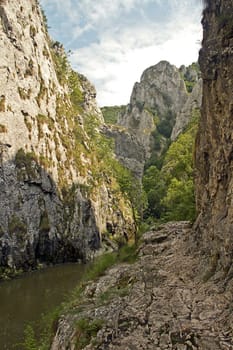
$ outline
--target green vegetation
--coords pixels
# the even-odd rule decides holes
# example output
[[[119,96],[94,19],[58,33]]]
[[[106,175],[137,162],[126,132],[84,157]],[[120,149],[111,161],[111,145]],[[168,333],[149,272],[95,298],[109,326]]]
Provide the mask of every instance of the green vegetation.
[[[17,238],[22,239],[23,239],[25,235],[27,232],[27,227],[26,223],[21,220],[21,219],[14,215],[13,215],[9,222],[8,227],[9,233],[12,237],[13,234],[15,234]]]
[[[48,21],[45,13],[42,7],[40,6],[41,11],[43,20],[43,22],[45,29],[46,33],[48,33],[48,29],[49,29],[48,25]]]
[[[28,152],[26,153],[22,148],[18,150],[15,157],[15,163],[17,170],[17,175],[19,180],[21,180],[25,178],[25,176],[28,176],[32,178],[35,177],[36,173],[36,168],[37,160],[36,155],[32,152]]]
[[[197,129],[197,124],[199,116],[199,111],[197,110],[193,112],[193,119],[186,130],[180,135],[176,141],[172,143],[166,153],[162,157],[162,164],[161,169],[155,164],[150,165],[145,171],[143,179],[143,187],[147,195],[148,207],[144,213],[144,218],[151,220],[151,217],[153,219],[165,221],[174,220],[194,220],[195,216],[195,204],[193,178],[193,154],[194,142]]]
[[[7,280],[15,278],[19,276],[23,273],[23,271],[22,269],[18,269],[6,267],[0,267],[0,280]]]
[[[173,110],[168,110],[168,112],[162,117],[160,121],[157,125],[157,129],[160,135],[164,136],[166,138],[170,138],[174,124],[175,120],[175,114],[171,111]]]
[[[116,287],[111,287],[106,291],[99,295],[97,303],[99,306],[102,305],[108,304],[110,301],[117,297],[121,297],[122,298],[128,295],[130,290],[128,285],[122,286],[120,285]],[[129,281],[129,277],[128,279],[127,283]]]
[[[86,318],[82,318],[77,321],[76,328],[76,335],[75,333],[76,339],[76,345],[75,350],[79,350],[83,349],[86,345],[88,345],[93,337],[96,337],[98,331],[103,327],[104,323],[103,321],[99,319],[91,320]]]
[[[52,119],[48,116],[42,115],[43,114],[38,114],[36,117],[38,128],[38,136],[40,140],[44,135],[43,129],[43,125],[47,125],[47,126],[51,132],[52,131],[54,126],[53,123],[54,123]]]
[[[161,171],[154,165],[152,165],[145,171],[143,179],[143,187],[145,192],[147,196],[148,203],[148,207],[144,213],[145,218],[152,217],[158,219],[160,218],[164,210],[164,207],[161,200],[165,195],[166,191],[166,184],[165,180],[161,175]]]
[[[36,156],[33,152],[25,153],[25,152],[21,147],[17,152],[15,158],[15,160],[16,166],[20,168],[20,167],[24,166],[26,167],[31,165],[31,162],[36,161]]]
[[[25,340],[23,344],[25,350],[38,350],[35,334],[35,332],[32,326],[31,325],[27,325],[24,331],[24,336]]]
[[[152,138],[151,139],[151,157],[147,161],[145,165],[145,171],[151,166],[155,166],[159,169],[161,169],[163,162],[165,154],[170,144],[170,138],[171,134],[175,121],[175,116],[174,112],[170,109],[163,115],[159,117],[156,109],[152,110],[146,110],[152,114],[154,119],[155,129],[151,133]]]
[[[55,66],[58,79],[61,85],[63,85],[67,82],[68,76],[69,65],[65,51],[63,45],[57,41],[55,42],[51,42],[51,52],[52,56]]]
[[[134,224],[134,241],[137,246],[139,237],[139,227],[142,222],[143,218],[143,213],[147,205],[147,201],[146,194],[141,185],[138,179],[133,177],[133,175],[126,169],[122,165],[122,168],[118,167],[118,173],[115,174],[119,184],[121,191],[126,197],[127,200],[129,201],[132,212]]]
[[[47,350],[51,347],[51,342],[56,331],[57,326],[57,322],[60,316],[70,312],[75,309],[77,311],[82,305],[85,299],[84,290],[90,281],[95,280],[104,274],[108,268],[117,263],[124,262],[132,263],[137,257],[137,253],[135,245],[126,245],[117,252],[105,254],[96,258],[87,270],[82,280],[67,298],[66,302],[52,312],[43,316],[39,323],[35,325],[29,325],[25,328],[23,344],[20,344],[20,349],[29,350]],[[93,337],[94,339],[97,333],[104,325],[103,321],[99,319],[92,320],[87,318],[81,318],[74,324],[76,331],[76,349],[81,349],[90,342]],[[120,280],[116,290],[112,289],[108,291],[109,296],[105,295],[100,296],[99,302],[105,303],[111,300],[111,296],[116,295],[123,297],[127,294],[127,290],[129,282],[129,277],[126,277]]]
[[[122,105],[120,106],[106,106],[101,108],[101,110],[103,114],[104,119],[106,124],[112,124],[112,125],[117,123],[118,118],[123,115],[126,109],[126,106]]]
[[[45,315],[43,314],[40,321],[36,324],[29,324],[25,327],[24,336],[24,342],[21,344],[16,344],[15,348],[17,348],[25,350],[46,350],[50,349],[53,337],[55,333],[57,325],[57,321],[62,312],[62,308],[60,307]]]
[[[82,91],[81,93],[80,84],[80,77],[78,73],[72,70],[69,75],[68,82],[69,87],[70,91],[70,98],[73,105],[77,108],[82,105],[84,101],[84,97]]]
[[[200,68],[198,63],[194,62],[192,64],[187,67],[182,66],[180,69],[180,73],[183,80],[184,78],[184,80],[186,87],[188,93],[191,93],[196,83],[196,77],[200,78]],[[185,70],[184,72],[182,68],[186,69]],[[196,71],[196,75],[195,73]]]

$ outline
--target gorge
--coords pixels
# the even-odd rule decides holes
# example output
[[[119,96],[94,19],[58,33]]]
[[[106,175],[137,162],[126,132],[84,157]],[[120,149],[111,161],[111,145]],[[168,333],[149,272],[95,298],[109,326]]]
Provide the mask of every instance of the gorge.
[[[102,113],[95,102],[96,90],[85,77],[71,69],[62,45],[49,39],[40,6],[36,0],[0,0],[1,35],[0,80],[0,207],[0,265],[2,278],[45,265],[73,261],[86,262],[94,256],[112,251],[135,238],[135,211],[139,217],[139,211],[132,201],[132,183],[145,190],[150,207],[143,214],[148,223],[152,216],[155,220],[141,238],[130,262],[121,257],[121,251],[115,253],[114,265],[91,279],[83,281],[51,325],[51,331],[45,343],[43,338],[25,340],[25,350],[46,349],[57,350],[100,349],[216,350],[233,349],[232,256],[233,247],[232,234],[232,107],[233,5],[231,0],[205,0],[202,20],[204,35],[199,58],[200,72],[197,64],[177,68],[164,60],[142,72],[141,82],[135,83],[129,105],[117,109],[118,117],[108,124],[104,119],[107,109]],[[188,211],[179,216],[180,212],[192,201],[190,217]],[[192,149],[197,129],[194,154],[195,168],[192,163]],[[196,200],[196,214],[194,209],[193,170]],[[163,185],[164,193],[156,199]],[[179,188],[180,197],[173,194]],[[181,221],[164,222],[177,218]],[[184,219],[195,219],[193,224]]]

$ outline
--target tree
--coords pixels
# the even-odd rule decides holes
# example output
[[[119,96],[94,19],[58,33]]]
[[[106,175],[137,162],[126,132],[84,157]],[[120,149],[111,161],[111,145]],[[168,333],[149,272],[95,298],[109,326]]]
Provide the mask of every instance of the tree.
[[[148,206],[144,214],[144,217],[147,218],[151,216],[156,218],[160,218],[164,208],[162,203],[161,202],[162,198],[165,196],[166,186],[165,182],[163,178],[161,178],[161,173],[157,167],[153,165],[146,170],[144,175],[143,178],[143,187],[145,192],[147,196],[148,204]]]
[[[143,179],[143,186],[147,195],[148,207],[144,214],[145,218],[151,217],[165,221],[172,220],[194,220],[195,216],[195,204],[193,178],[193,150],[199,115],[199,110],[193,110],[193,119],[186,130],[186,131],[181,134],[176,141],[171,144],[164,157],[162,167],[160,171],[155,165],[152,165],[145,171]]]
[[[131,207],[134,223],[134,237],[135,245],[137,245],[139,237],[138,238],[139,230],[139,226],[143,219],[143,213],[147,205],[147,199],[145,191],[143,189],[141,182],[135,177],[133,175],[129,170],[120,165],[118,170],[118,174],[117,179],[120,186],[121,191],[126,197],[129,201]]]
[[[194,192],[193,179],[189,179],[179,180],[177,178],[173,178],[170,183],[168,187],[166,195],[163,200],[163,203],[166,210],[164,217],[167,221],[174,220],[188,220],[192,221],[195,217],[195,201]]]

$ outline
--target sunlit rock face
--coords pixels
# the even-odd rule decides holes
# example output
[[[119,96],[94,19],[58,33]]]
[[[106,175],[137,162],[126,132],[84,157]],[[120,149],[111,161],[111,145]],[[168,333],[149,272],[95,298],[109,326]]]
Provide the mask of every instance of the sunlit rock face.
[[[200,107],[201,93],[201,82],[198,82],[198,73],[193,69],[184,67],[179,69],[164,60],[145,70],[142,75],[140,82],[135,83],[129,103],[124,114],[120,115],[117,126],[112,127],[111,131],[116,141],[116,153],[121,162],[131,170],[138,178],[142,177],[144,167],[146,162],[152,156],[159,158],[160,156],[168,146],[172,134],[172,141],[182,132],[191,120],[193,110]],[[194,90],[190,93],[187,91],[184,79],[184,75],[193,80]]]
[[[195,85],[192,91],[189,95],[184,105],[178,113],[176,117],[175,125],[174,125],[171,136],[171,140],[173,141],[177,138],[180,133],[184,131],[184,130],[193,118],[195,118],[195,112],[200,110],[201,106],[202,98],[202,79],[200,78]]]
[[[43,16],[36,0],[1,0],[0,5],[0,160],[0,267],[16,269],[21,268],[26,270],[42,262],[58,262],[81,259],[88,259],[101,245],[101,233],[110,228],[112,233],[117,234],[130,228],[131,214],[121,195],[113,175],[105,169],[100,155],[101,147],[97,151],[96,140],[100,138],[99,129],[104,120],[96,102],[96,90],[85,77],[72,71],[69,65],[62,45],[50,39],[43,21]],[[112,195],[113,186],[118,195]]]
[[[233,241],[232,231],[233,227],[233,210],[232,199],[233,179],[232,174],[233,146],[233,103],[232,99],[233,83],[233,4],[231,0],[217,0],[215,1],[205,1],[207,7],[204,11],[203,23],[204,33],[203,46],[200,53],[200,63],[203,80],[203,95],[202,112],[199,131],[196,143],[196,185],[197,207],[199,214],[196,224],[196,240],[199,244],[201,252],[208,258],[213,270],[219,271],[229,277],[232,273]]]

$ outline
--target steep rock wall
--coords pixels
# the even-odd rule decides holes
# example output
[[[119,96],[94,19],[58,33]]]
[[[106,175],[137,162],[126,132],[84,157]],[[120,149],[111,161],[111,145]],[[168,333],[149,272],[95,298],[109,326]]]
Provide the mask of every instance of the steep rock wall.
[[[109,132],[115,139],[115,149],[118,159],[140,179],[143,174],[145,163],[151,156],[155,159],[161,156],[168,146],[171,134],[174,139],[182,132],[192,118],[192,113],[194,109],[200,107],[201,95],[201,81],[197,85],[198,74],[195,70],[183,68],[183,70],[179,70],[168,62],[162,61],[157,64],[145,70],[143,73],[139,83],[135,83],[130,100],[125,112],[119,117],[117,125],[109,127]],[[184,75],[188,72],[195,75],[188,79],[192,78],[194,87],[193,91],[189,95],[185,86]]]
[[[224,272],[225,276],[230,276],[233,256],[233,237],[232,233],[233,225],[233,211],[232,198],[233,179],[232,174],[233,146],[233,103],[232,99],[233,85],[233,4],[231,0],[217,0],[213,1],[205,1],[206,7],[203,18],[204,38],[199,60],[203,79],[203,92],[202,113],[196,145],[196,187],[197,209],[199,213],[195,228],[196,232],[195,238],[204,257],[208,257],[208,263],[213,274],[216,270]]]
[[[105,161],[111,159],[111,152],[106,150],[106,140],[99,134],[99,128],[104,120],[95,100],[96,91],[86,78],[71,70],[61,44],[52,42],[48,36],[37,0],[1,0],[0,5],[0,188],[0,265],[4,268],[21,268],[26,269],[36,266],[38,262],[60,262],[69,260],[86,259],[101,246],[101,233],[109,230],[114,234],[119,234],[124,230],[130,230],[131,214],[126,202],[123,198],[110,167],[105,166]]]
[[[195,114],[196,110],[200,111],[202,99],[202,79],[199,79],[197,83],[195,85],[191,93],[190,93],[186,102],[179,113],[177,114],[175,124],[173,128],[171,136],[171,140],[174,141],[185,128],[195,116]]]

